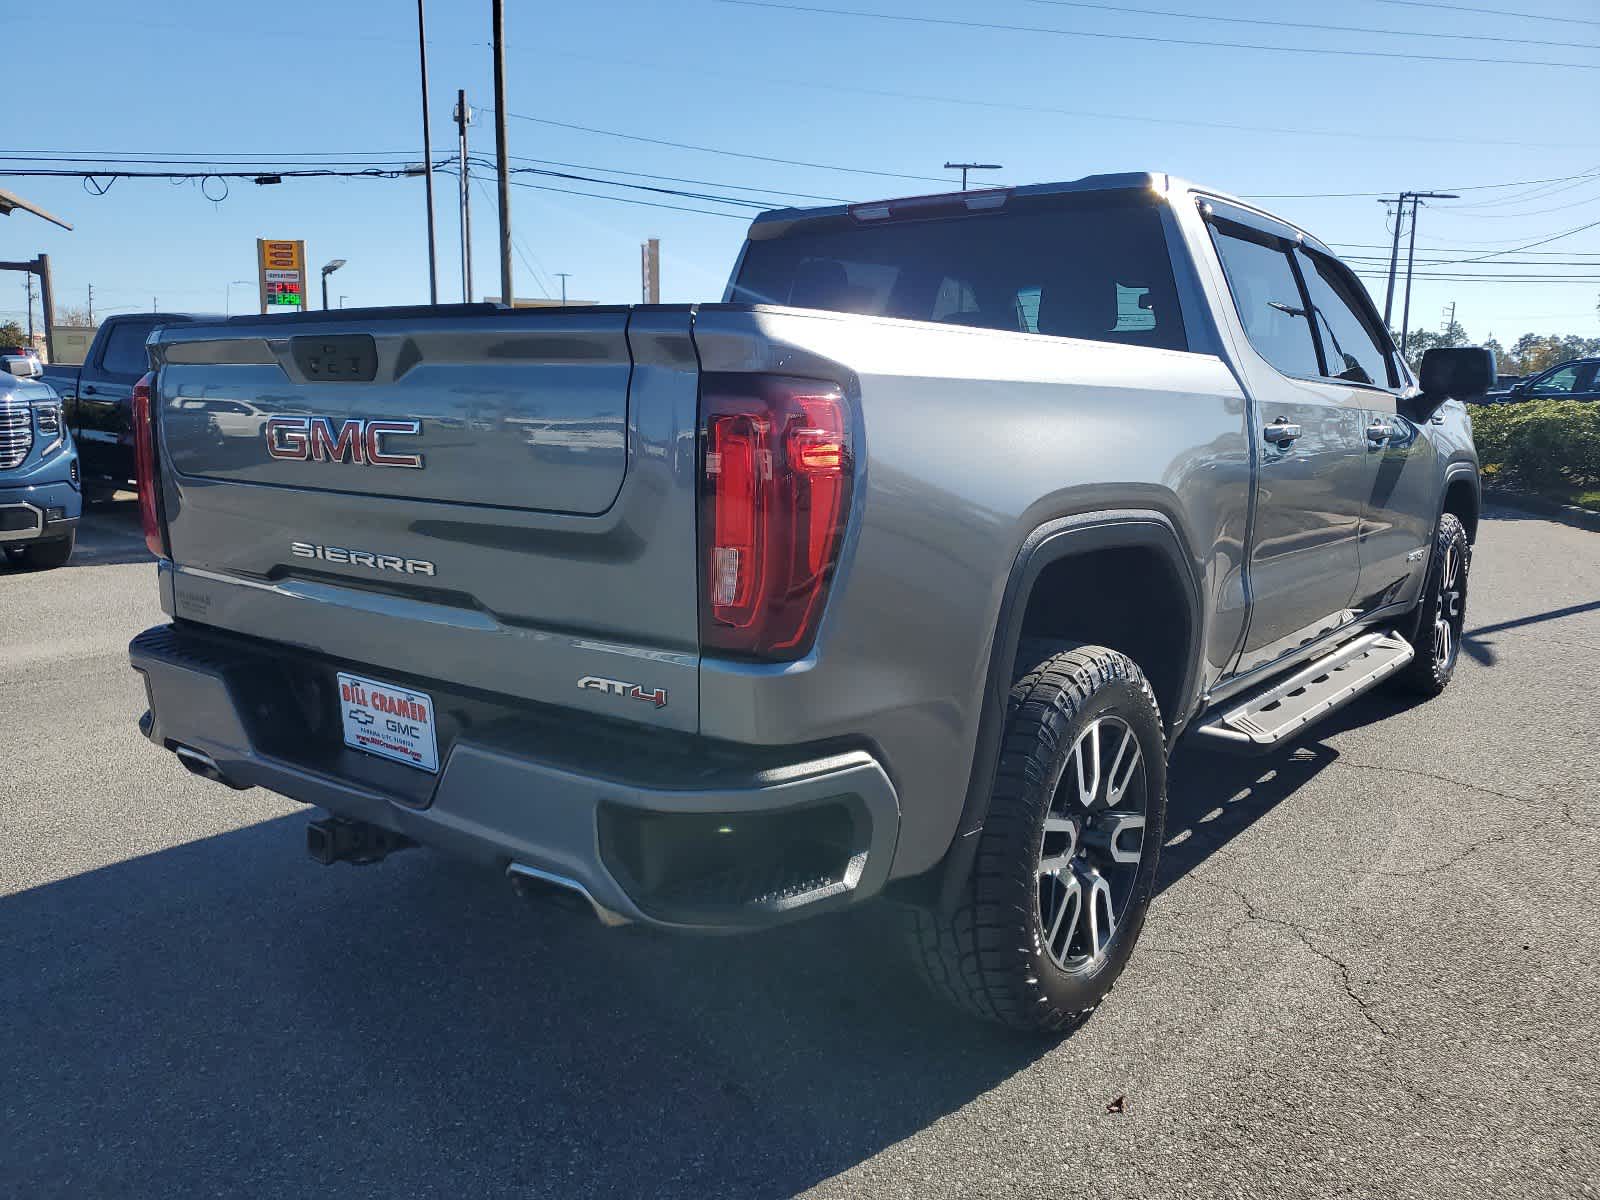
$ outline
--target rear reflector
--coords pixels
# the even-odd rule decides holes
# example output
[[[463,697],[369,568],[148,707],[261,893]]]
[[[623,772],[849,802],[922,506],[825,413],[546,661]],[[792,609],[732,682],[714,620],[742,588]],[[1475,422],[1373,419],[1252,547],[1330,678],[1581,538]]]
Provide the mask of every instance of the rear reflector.
[[[853,468],[850,412],[841,390],[834,384],[788,377],[707,374],[702,381],[702,462],[700,532],[703,579],[701,638],[705,649],[769,660],[803,657],[814,640],[848,516]]]
[[[159,484],[151,404],[153,373],[148,372],[133,386],[131,414],[140,518],[146,544],[152,554],[162,558],[170,557],[158,503]]]

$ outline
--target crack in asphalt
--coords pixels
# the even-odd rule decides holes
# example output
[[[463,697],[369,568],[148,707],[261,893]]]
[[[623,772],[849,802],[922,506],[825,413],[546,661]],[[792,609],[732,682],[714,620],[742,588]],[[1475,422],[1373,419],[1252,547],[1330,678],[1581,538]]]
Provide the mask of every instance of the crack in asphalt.
[[[1521,804],[1534,806],[1542,802],[1538,799],[1504,792],[1475,783],[1436,773],[1411,768],[1389,765],[1353,762],[1341,757],[1327,764],[1332,767],[1344,767],[1381,773],[1403,774],[1459,787]]]
[[[1410,879],[1419,879],[1442,872],[1458,865],[1465,860],[1490,846],[1506,842],[1512,836],[1507,830],[1496,830],[1480,840],[1472,843],[1442,862],[1408,871],[1395,871],[1375,868],[1351,872],[1358,875],[1374,875],[1387,878]],[[1550,823],[1541,822],[1535,829]]]
[[[1348,964],[1318,944],[1302,926],[1290,920],[1272,916],[1259,909],[1244,891],[1236,886],[1198,877],[1196,882],[1234,896],[1244,908],[1247,921],[1269,925],[1289,931],[1306,949],[1338,971],[1342,990],[1355,1005],[1367,1022],[1385,1039],[1396,1038],[1396,1033],[1381,1022],[1372,1011],[1374,1004],[1361,994],[1353,984],[1351,970]]]
[[[1575,815],[1572,801],[1565,801],[1562,805],[1562,820],[1567,824],[1576,828],[1594,831],[1600,831],[1600,823],[1581,820]]]

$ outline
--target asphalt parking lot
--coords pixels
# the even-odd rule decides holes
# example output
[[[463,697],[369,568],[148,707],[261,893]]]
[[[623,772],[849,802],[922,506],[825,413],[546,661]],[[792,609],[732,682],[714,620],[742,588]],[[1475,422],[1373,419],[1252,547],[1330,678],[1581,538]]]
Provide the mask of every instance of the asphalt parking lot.
[[[1101,1012],[1065,1042],[1027,1041],[968,1024],[926,1000],[885,947],[887,914],[871,908],[757,938],[686,942],[519,902],[503,880],[420,851],[372,868],[316,867],[302,853],[305,809],[263,792],[235,793],[190,777],[136,733],[143,692],[125,661],[127,639],[162,618],[130,504],[93,512],[73,566],[51,573],[0,572],[0,695],[6,761],[0,791],[0,1193],[15,1195],[277,1195],[824,1196],[1592,1196],[1600,1194],[1600,701],[1600,536],[1504,511],[1488,514],[1476,549],[1464,666],[1443,698],[1418,706],[1370,697],[1274,757],[1244,761],[1180,751],[1160,896],[1133,964]]]

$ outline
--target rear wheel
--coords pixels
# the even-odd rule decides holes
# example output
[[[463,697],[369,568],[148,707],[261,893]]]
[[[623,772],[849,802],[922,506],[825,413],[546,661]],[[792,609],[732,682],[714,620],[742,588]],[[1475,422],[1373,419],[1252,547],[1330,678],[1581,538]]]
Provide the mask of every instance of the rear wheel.
[[[1463,633],[1471,548],[1460,520],[1447,512],[1440,519],[1419,607],[1418,626],[1410,639],[1416,655],[1395,677],[1397,687],[1429,698],[1440,694],[1451,680],[1458,661]]]
[[[1012,686],[1007,726],[990,809],[980,838],[973,872],[953,913],[911,909],[911,930],[917,958],[936,990],[969,1012],[1015,1029],[1062,1032],[1084,1020],[1112,987],[1132,951],[1152,896],[1165,816],[1165,741],[1155,697],[1139,668],[1126,656],[1102,647],[1030,642],[1018,664],[1026,666]]]

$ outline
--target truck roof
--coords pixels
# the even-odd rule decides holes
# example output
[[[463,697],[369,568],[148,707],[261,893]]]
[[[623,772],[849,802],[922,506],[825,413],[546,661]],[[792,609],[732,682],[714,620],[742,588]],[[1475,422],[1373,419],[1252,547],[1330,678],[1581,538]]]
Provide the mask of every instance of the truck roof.
[[[765,211],[754,218],[748,236],[752,241],[781,236],[802,224],[851,218],[855,214],[896,205],[920,204],[966,197],[968,207],[976,212],[988,207],[999,207],[1013,198],[1035,198],[1107,191],[1149,190],[1165,197],[1190,192],[1213,198],[1275,222],[1327,252],[1327,247],[1311,234],[1289,220],[1223,190],[1198,184],[1164,172],[1143,171],[1093,174],[1075,180],[973,189],[945,193],[886,198],[881,200],[808,207],[792,207]]]

